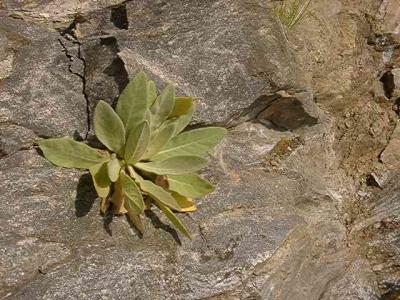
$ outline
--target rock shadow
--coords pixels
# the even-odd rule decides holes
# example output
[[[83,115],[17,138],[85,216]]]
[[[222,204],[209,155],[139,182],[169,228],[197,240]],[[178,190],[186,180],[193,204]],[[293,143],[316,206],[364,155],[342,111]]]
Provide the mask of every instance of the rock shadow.
[[[302,127],[313,126],[318,124],[318,119],[308,114],[304,108],[301,101],[294,97],[282,97],[273,102],[264,110],[257,115],[256,120],[262,123],[267,121],[271,126],[274,130],[283,131],[289,131],[297,129]]]
[[[138,236],[141,240],[143,237],[143,233],[139,231],[137,227],[132,223],[127,214],[126,215],[125,214],[126,220],[130,226],[133,231],[137,233]]]
[[[392,71],[388,71],[384,73],[380,79],[381,83],[382,82],[385,94],[385,96],[389,99],[392,97],[395,89],[394,75],[390,72]]]
[[[112,236],[111,224],[114,218],[114,214],[112,212],[108,211],[103,216],[103,227],[106,232],[109,236]]]
[[[97,194],[94,187],[91,176],[90,174],[85,174],[80,177],[78,182],[75,203],[75,208],[76,212],[75,213],[77,217],[83,217],[87,215],[90,211],[92,209],[93,205],[97,198]]]
[[[113,25],[119,29],[123,29],[127,30],[129,27],[129,22],[127,14],[126,5],[124,2],[123,4],[121,4],[111,8],[111,11],[110,20],[113,24]]]
[[[159,218],[154,212],[150,210],[146,210],[145,213],[146,217],[150,220],[152,224],[155,228],[159,228],[165,231],[171,235],[176,242],[180,245],[182,244],[178,234],[176,230],[170,226],[162,222]]]
[[[301,101],[295,97],[284,97],[278,93],[268,95],[261,95],[247,108],[243,110],[240,114],[232,116],[229,120],[221,124],[217,124],[217,126],[223,126],[228,128],[233,127],[245,122],[255,122],[260,123],[271,129],[278,131],[290,131],[305,127],[310,127],[318,124],[318,118],[309,114],[304,107],[302,101]]]
[[[124,63],[118,55],[119,50],[120,51],[117,40],[113,35],[109,37],[101,38],[100,45],[109,49],[109,52],[113,58],[110,63],[103,71],[104,74],[110,77],[114,80],[118,87],[119,95],[129,82],[129,77],[125,67]],[[115,98],[113,103],[115,106],[117,98]]]

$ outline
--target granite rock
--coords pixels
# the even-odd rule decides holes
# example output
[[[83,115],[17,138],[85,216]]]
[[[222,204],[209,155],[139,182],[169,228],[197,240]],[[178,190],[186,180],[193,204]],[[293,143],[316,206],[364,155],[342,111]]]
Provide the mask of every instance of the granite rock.
[[[371,194],[365,199],[366,205],[366,213],[367,217],[358,219],[352,229],[351,234],[358,243],[372,266],[372,270],[376,273],[381,293],[385,299],[397,299],[400,295],[400,269],[398,265],[400,254],[400,237],[399,233],[400,223],[399,178],[398,168],[397,171],[392,173],[388,183],[380,191],[375,194]]]
[[[7,37],[9,48],[13,50],[14,54],[12,69],[9,76],[1,80],[0,91],[0,127],[2,131],[1,138],[1,153],[10,154],[32,142],[33,136],[42,137],[73,135],[84,136],[87,129],[86,101],[82,92],[82,79],[69,72],[69,59],[65,54],[59,40],[60,36],[57,32],[38,26],[29,24],[22,20],[17,20],[3,16],[0,22],[0,35]],[[6,134],[12,128],[18,129],[20,133],[16,131],[10,134]]]
[[[182,1],[156,2],[131,1],[125,4],[122,11],[126,19],[126,27],[113,23],[113,10],[93,13],[87,17],[87,21],[77,22],[74,31],[85,49],[85,60],[94,62],[90,65],[95,76],[88,83],[103,82],[106,76],[115,78],[116,87],[109,88],[105,96],[107,102],[113,102],[127,79],[122,77],[125,68],[127,72],[126,76],[130,78],[140,70],[144,70],[157,82],[160,90],[165,82],[169,82],[178,87],[178,94],[196,96],[199,109],[195,115],[194,123],[201,124],[225,123],[251,105],[261,95],[273,93],[282,88],[287,90],[306,89],[306,81],[296,62],[296,57],[292,49],[286,47],[284,36],[275,18],[266,12],[267,7],[257,1],[235,1],[229,2],[219,1],[187,3],[182,5]],[[88,91],[89,101],[95,103],[104,96],[101,88],[96,90],[92,89]],[[119,75],[119,79],[112,75],[112,68],[117,68]],[[101,53],[102,60],[97,63],[98,53]],[[122,61],[124,69],[119,68]]]
[[[290,133],[278,133],[259,124],[244,123],[231,132],[229,138],[215,150],[211,157],[214,167],[205,171],[205,175],[218,186],[216,192],[198,202],[199,212],[183,219],[193,234],[193,241],[181,239],[156,210],[148,214],[145,221],[146,231],[144,238],[140,240],[123,217],[115,219],[104,230],[90,180],[80,172],[53,167],[33,150],[20,151],[2,160],[0,165],[2,186],[14,186],[1,195],[4,244],[2,248],[8,251],[2,254],[3,275],[11,273],[11,277],[5,281],[7,295],[15,299],[39,298],[43,299],[80,298],[129,298],[131,294],[141,298],[153,298],[176,299],[195,299],[214,296],[232,290],[240,290],[242,285],[250,280],[261,265],[272,273],[276,271],[268,263],[297,230],[310,230],[331,214],[335,201],[328,191],[322,190],[323,182],[308,182],[305,172],[286,174],[289,170],[282,164],[282,174],[277,173],[262,160],[281,137],[292,137]],[[312,238],[317,240],[314,250],[319,255],[323,243],[328,256],[337,257],[335,249],[343,247],[344,228],[336,218],[329,227],[325,219],[324,225],[327,229],[312,233]],[[344,265],[332,265],[325,270],[335,279],[337,275],[336,269],[344,270]],[[316,291],[311,291],[312,282],[304,295],[320,296],[324,291],[323,285]],[[264,284],[250,293],[264,295],[268,289]],[[14,194],[26,200],[18,205],[11,205]],[[19,255],[30,257],[28,262],[18,259]],[[318,270],[323,273],[326,267],[320,265]],[[292,271],[302,273],[302,268]],[[303,147],[313,147],[312,143]]]
[[[367,44],[366,37],[374,35],[368,15],[379,14],[380,2],[322,1],[312,3],[311,9],[326,21],[322,26],[317,18],[309,18],[291,32],[284,30],[271,10],[276,3],[252,0],[168,1],[73,1],[5,1],[0,4],[0,62],[0,70],[0,183],[0,297],[6,299],[350,299],[395,299],[399,296],[398,243],[398,175],[394,167],[385,185],[360,190],[358,172],[365,174],[378,164],[386,171],[395,159],[393,112],[389,100],[375,102],[370,90],[382,61],[381,54]],[[124,217],[100,216],[98,201],[89,175],[83,171],[55,167],[43,158],[32,143],[38,138],[66,135],[91,139],[94,106],[101,99],[113,104],[128,80],[139,69],[145,70],[161,90],[165,80],[175,84],[179,94],[198,96],[198,108],[193,125],[221,124],[230,128],[228,137],[210,154],[210,164],[202,174],[217,186],[215,193],[197,201],[199,211],[181,217],[193,235],[193,241],[182,238],[156,208],[144,216],[145,235],[141,239]]]

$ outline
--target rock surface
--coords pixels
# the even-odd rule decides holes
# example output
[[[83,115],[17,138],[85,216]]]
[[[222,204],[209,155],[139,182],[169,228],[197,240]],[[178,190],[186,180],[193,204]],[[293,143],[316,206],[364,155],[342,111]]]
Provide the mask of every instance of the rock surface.
[[[32,22],[46,23],[51,26],[58,28],[67,27],[74,19],[78,15],[83,15],[89,13],[89,12],[121,3],[124,0],[70,0],[66,1],[62,0],[51,0],[25,1],[3,0],[0,5],[12,16],[15,18],[20,18],[28,20]]]
[[[273,3],[253,0],[205,1],[57,1],[39,0],[14,2],[5,0],[0,5],[0,67],[0,112],[0,297],[7,299],[396,299],[400,296],[399,241],[398,133],[397,116],[392,108],[398,101],[396,92],[388,93],[388,82],[381,76],[396,69],[397,53],[386,56],[397,42],[378,42],[394,33],[393,16],[397,14],[391,1],[372,1],[320,0],[310,7],[319,18],[308,18],[292,31],[285,30],[272,12]],[[214,193],[198,201],[198,212],[181,217],[193,235],[192,241],[180,237],[155,208],[145,219],[145,235],[141,240],[124,218],[102,218],[98,212],[98,202],[90,178],[85,172],[54,167],[39,154],[32,143],[38,138],[68,135],[92,140],[91,122],[95,104],[101,99],[113,104],[131,76],[141,68],[162,87],[165,80],[174,83],[181,94],[198,96],[197,112],[193,125],[221,124],[230,128],[229,136],[210,156],[211,163],[203,174],[218,187]],[[372,179],[386,178],[378,187],[370,184]]]
[[[109,11],[96,12],[89,16],[90,22],[81,22],[77,24],[74,33],[79,36],[85,50],[85,60],[92,61],[90,65],[94,75],[93,82],[100,81],[104,84],[105,70],[111,68],[111,64],[121,72],[119,57],[125,63],[129,78],[141,68],[149,73],[161,86],[163,82],[171,82],[179,88],[179,94],[198,96],[198,110],[194,121],[201,124],[224,123],[251,105],[260,95],[273,93],[284,87],[288,90],[304,88],[302,75],[292,49],[285,47],[284,38],[278,23],[271,15],[265,13],[266,7],[261,6],[255,1],[237,1],[233,3],[226,3],[222,1],[215,1],[200,3],[173,1],[166,3],[134,1],[126,3],[121,13],[126,19],[126,27],[114,23]],[[102,60],[97,62],[99,51],[118,52],[118,57],[107,55],[114,59],[105,67],[107,60],[101,54]],[[90,89],[88,95],[91,102],[96,103],[104,94],[101,90]],[[114,89],[114,96],[107,92],[105,100],[112,102],[119,90]],[[255,20],[254,15],[264,15],[263,19]],[[115,82],[124,83],[123,77]]]
[[[82,91],[82,80],[69,72],[69,59],[65,54],[59,40],[60,37],[58,33],[43,27],[29,24],[21,20],[16,20],[1,14],[0,34],[7,43],[7,48],[13,57],[12,70],[6,77],[1,79],[0,92],[0,126],[1,130],[0,151],[1,155],[10,154],[30,144],[35,137],[47,137],[65,135],[85,135],[87,126],[86,101]]]
[[[368,215],[365,219],[360,217],[352,229],[351,235],[357,236],[356,239],[365,255],[370,261],[373,266],[373,270],[378,278],[379,285],[384,299],[398,299],[400,295],[400,291],[398,287],[400,282],[400,274],[398,266],[398,258],[400,254],[400,236],[399,234],[400,222],[399,218],[400,214],[400,210],[398,172],[398,167],[396,172],[392,175],[385,188],[377,193],[367,201],[367,211]]]

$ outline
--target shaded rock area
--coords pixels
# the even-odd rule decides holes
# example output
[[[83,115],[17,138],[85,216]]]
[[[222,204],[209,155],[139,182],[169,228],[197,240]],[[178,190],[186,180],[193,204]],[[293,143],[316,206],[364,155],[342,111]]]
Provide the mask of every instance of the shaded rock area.
[[[241,0],[181,1],[51,0],[5,1],[0,4],[0,242],[0,299],[400,299],[400,206],[399,191],[400,141],[398,119],[400,100],[399,73],[400,69],[399,12],[396,0],[370,1],[324,0],[311,2],[312,15],[290,31],[285,29],[273,13],[274,1]],[[99,216],[99,203],[89,176],[85,172],[54,167],[42,157],[34,145],[36,139],[68,135],[94,143],[92,125],[94,107],[100,99],[113,105],[129,79],[137,70],[145,70],[161,89],[166,81],[175,84],[179,94],[197,96],[197,111],[192,126],[217,125],[229,127],[229,136],[210,155],[211,162],[203,174],[218,187],[214,193],[197,201],[199,211],[181,217],[193,235],[193,241],[182,238],[156,209],[146,214],[144,238],[140,238],[124,217]]]

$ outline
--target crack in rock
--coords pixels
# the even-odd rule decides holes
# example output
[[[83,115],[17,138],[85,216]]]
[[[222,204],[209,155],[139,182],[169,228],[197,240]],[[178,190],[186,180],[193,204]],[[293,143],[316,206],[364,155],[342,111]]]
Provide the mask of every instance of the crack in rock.
[[[90,104],[88,95],[86,91],[86,61],[82,53],[82,45],[75,36],[73,31],[78,21],[74,21],[67,29],[60,33],[61,37],[59,40],[60,44],[63,48],[63,52],[69,60],[69,65],[68,69],[70,73],[76,75],[81,79],[82,83],[82,93],[85,99],[86,111],[86,131],[84,135],[83,139],[87,139],[91,129],[90,114]],[[69,43],[69,45],[66,44]]]

